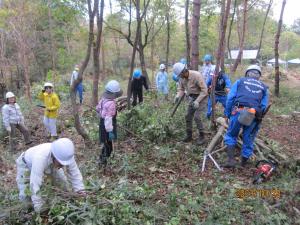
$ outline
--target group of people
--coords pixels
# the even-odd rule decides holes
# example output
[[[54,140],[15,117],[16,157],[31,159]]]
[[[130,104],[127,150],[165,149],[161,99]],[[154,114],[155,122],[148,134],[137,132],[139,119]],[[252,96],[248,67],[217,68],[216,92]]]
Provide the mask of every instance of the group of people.
[[[240,78],[231,86],[228,75],[221,72],[215,78],[214,69],[211,65],[211,58],[205,56],[204,59],[208,62],[202,72],[188,70],[186,63],[178,62],[173,65],[173,75],[178,83],[178,87],[175,102],[178,102],[180,98],[186,96],[188,100],[187,112],[185,117],[186,123],[186,136],[182,141],[187,142],[192,141],[192,131],[193,119],[195,120],[199,133],[197,144],[201,145],[205,143],[204,130],[200,115],[204,110],[203,104],[210,92],[212,81],[216,80],[216,101],[221,102],[224,107],[224,117],[229,120],[229,128],[224,138],[227,149],[228,160],[224,167],[233,168],[237,165],[234,156],[239,130],[243,128],[243,141],[241,163],[243,167],[253,153],[254,139],[259,129],[262,116],[268,104],[268,87],[259,80],[262,74],[259,66],[255,65],[249,66],[245,73],[245,77]],[[51,142],[38,145],[30,148],[19,156],[16,161],[17,167],[17,182],[19,190],[19,199],[24,202],[29,197],[26,190],[30,189],[31,197],[35,211],[39,212],[42,208],[44,202],[40,195],[40,191],[44,174],[49,174],[67,190],[69,179],[73,190],[81,195],[85,195],[83,179],[74,158],[75,150],[73,142],[67,138],[57,138],[56,125],[57,112],[60,106],[60,100],[53,90],[53,84],[46,82],[43,89],[37,97],[45,103],[44,124],[51,137]],[[117,136],[116,126],[117,122],[117,106],[116,99],[123,94],[119,81],[109,80],[96,108],[99,118],[99,140],[103,145],[100,156],[99,163],[105,166],[113,150],[113,143]],[[23,133],[26,144],[31,144],[30,134],[24,123],[24,119],[19,106],[16,102],[16,96],[9,91],[6,95],[6,103],[2,109],[4,126],[9,133],[13,144],[14,130],[18,129]],[[133,105],[137,104],[138,97],[140,104],[143,100],[143,86],[148,89],[147,83],[140,70],[135,70],[132,76],[132,83]],[[160,93],[167,95],[168,91],[167,81],[168,76],[162,63],[156,78],[157,88]],[[66,165],[68,176],[66,177],[63,169]],[[208,118],[211,112],[209,108],[206,114]],[[209,99],[207,105],[212,106]],[[82,95],[79,100],[82,104]]]
[[[209,54],[204,57],[205,64],[201,73],[197,71],[189,70],[185,64],[180,62],[174,64],[173,71],[177,78],[179,78],[178,90],[175,99],[176,103],[185,93],[188,98],[188,105],[187,112],[185,117],[186,121],[186,136],[182,141],[187,142],[192,141],[192,120],[194,118],[199,134],[197,142],[200,145],[205,143],[203,130],[203,126],[200,115],[204,111],[202,105],[204,100],[208,95],[207,109],[207,117],[211,117],[212,104],[210,98],[212,83],[215,79],[215,100],[223,105],[224,109],[224,116],[229,124],[227,132],[224,138],[227,149],[228,160],[224,166],[228,168],[233,168],[236,166],[235,155],[235,148],[237,144],[237,140],[241,129],[243,129],[242,139],[243,143],[241,154],[241,165],[244,167],[253,153],[255,138],[259,130],[261,121],[269,102],[268,88],[260,79],[262,72],[260,67],[256,65],[249,66],[245,72],[245,76],[237,80],[232,86],[229,77],[222,71],[215,75],[215,69],[211,62],[212,58]]]

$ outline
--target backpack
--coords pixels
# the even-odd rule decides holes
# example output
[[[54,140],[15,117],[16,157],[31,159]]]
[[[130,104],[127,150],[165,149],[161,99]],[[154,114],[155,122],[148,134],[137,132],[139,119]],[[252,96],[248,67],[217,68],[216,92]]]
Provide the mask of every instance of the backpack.
[[[223,74],[220,74],[217,79],[216,84],[215,91],[216,95],[226,95],[225,89],[226,85],[225,78],[224,80]]]

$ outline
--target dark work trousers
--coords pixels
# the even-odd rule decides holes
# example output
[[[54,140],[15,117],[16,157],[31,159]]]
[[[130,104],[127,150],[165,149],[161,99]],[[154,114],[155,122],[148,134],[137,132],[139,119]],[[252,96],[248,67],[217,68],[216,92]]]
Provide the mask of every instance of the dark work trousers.
[[[140,90],[134,90],[132,94],[133,94],[133,99],[132,106],[136,106],[137,104],[137,99],[138,97],[139,104],[143,102],[143,91],[142,89]]]
[[[109,139],[109,134],[110,133],[106,132],[104,123],[105,119],[103,118],[100,119],[99,128],[99,136],[100,144],[103,143],[102,151],[100,155],[100,161],[102,164],[106,164],[107,162],[107,160],[110,156],[113,150],[112,140],[111,142]],[[113,131],[116,138],[117,138],[116,121],[116,117],[117,116],[113,117]]]
[[[196,125],[200,135],[201,131],[202,133],[204,129],[200,116],[202,110],[203,111],[205,106],[204,104],[200,104],[200,106],[198,109],[194,109],[193,106],[193,102],[198,96],[194,97],[189,97],[189,102],[186,115],[185,117],[186,121],[186,131],[188,136],[192,136],[193,122],[193,118],[195,121]]]
[[[26,145],[27,144],[31,142],[30,133],[24,124],[20,123],[21,124],[10,124],[11,129],[10,136],[10,150],[13,151],[15,150],[16,140],[16,129],[18,129],[22,134],[24,137]]]

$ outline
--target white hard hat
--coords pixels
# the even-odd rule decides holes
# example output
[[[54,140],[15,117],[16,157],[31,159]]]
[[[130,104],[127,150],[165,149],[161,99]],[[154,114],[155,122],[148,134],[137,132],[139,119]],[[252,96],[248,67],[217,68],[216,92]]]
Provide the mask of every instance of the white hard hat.
[[[44,87],[52,87],[53,89],[53,84],[49,82],[46,82],[44,85]]]
[[[6,99],[9,98],[15,97],[14,93],[12,92],[7,92],[6,95]]]
[[[105,87],[105,90],[111,92],[111,93],[115,93],[120,92],[121,89],[120,86],[119,82],[115,80],[112,80],[108,82]]]
[[[162,70],[166,69],[165,65],[164,64],[160,64],[159,69]]]
[[[69,165],[74,161],[74,145],[72,141],[70,139],[66,138],[60,138],[52,143],[51,146],[51,151],[56,160],[62,165],[64,166]]]
[[[175,63],[173,66],[173,73],[174,73],[178,76],[181,74],[184,69],[186,69],[186,65],[179,62],[180,63]]]
[[[256,65],[250,65],[246,70],[245,75],[246,75],[248,71],[253,70],[254,70],[258,71],[261,76],[261,70],[260,66]]]

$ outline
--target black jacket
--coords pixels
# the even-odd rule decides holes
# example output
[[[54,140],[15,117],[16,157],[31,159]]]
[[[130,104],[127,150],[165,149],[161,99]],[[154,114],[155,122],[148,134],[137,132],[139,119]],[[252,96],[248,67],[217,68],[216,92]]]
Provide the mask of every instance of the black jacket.
[[[148,89],[148,85],[146,81],[146,78],[143,76],[142,75],[139,79],[135,79],[135,78],[132,79],[131,88],[131,92],[139,92],[143,90],[143,85],[147,91]]]

